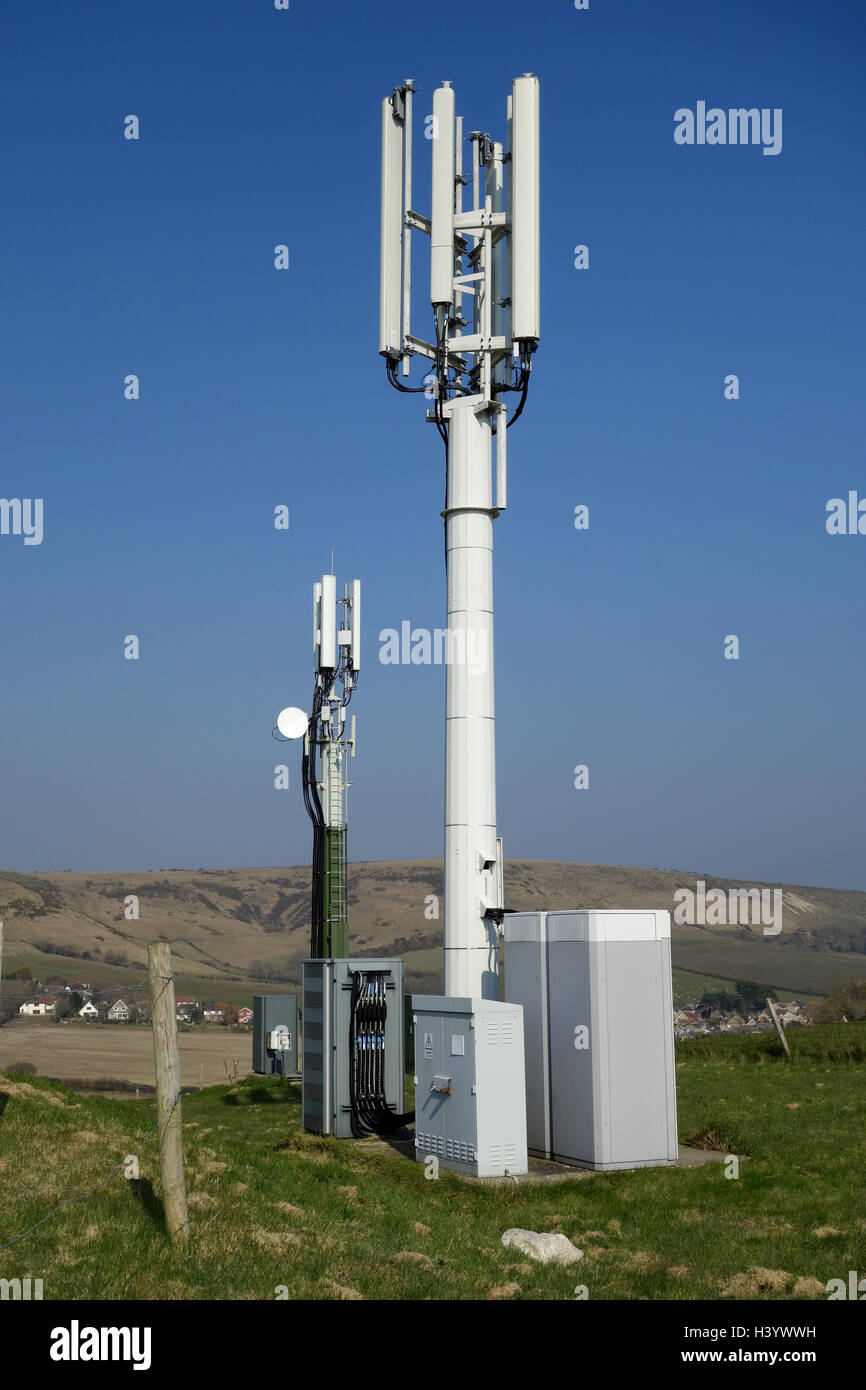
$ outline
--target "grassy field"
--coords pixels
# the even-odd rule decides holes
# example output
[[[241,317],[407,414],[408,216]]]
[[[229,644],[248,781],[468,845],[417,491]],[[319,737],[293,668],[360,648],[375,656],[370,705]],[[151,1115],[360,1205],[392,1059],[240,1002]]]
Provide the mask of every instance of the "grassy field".
[[[732,979],[699,974],[674,968],[672,972],[673,998],[675,1005],[680,1006],[688,1002],[697,1002],[705,993],[720,992],[735,992],[735,983]],[[780,991],[779,996],[780,1002],[791,1001],[795,996],[802,1002],[815,1002],[819,996],[802,991],[797,993],[789,989]]]
[[[680,1138],[739,1154],[739,1177],[725,1177],[728,1165],[583,1175],[552,1186],[468,1183],[443,1170],[437,1181],[425,1180],[423,1166],[392,1153],[370,1153],[355,1143],[307,1135],[300,1129],[300,1089],[277,1078],[213,1087],[182,1102],[192,1238],[188,1254],[173,1251],[164,1233],[154,1136],[142,1149],[140,1181],[126,1182],[121,1172],[75,1206],[64,1206],[23,1240],[0,1252],[0,1277],[42,1277],[45,1299],[272,1299],[282,1287],[292,1299],[572,1299],[581,1285],[592,1299],[824,1299],[826,1280],[866,1269],[866,1025],[835,1025],[797,1032],[795,1062],[785,1063],[774,1035],[713,1038],[682,1044],[676,1049]],[[154,1102],[86,1097],[30,1076],[0,1075],[0,1246],[100,1180],[138,1146],[154,1122]],[[564,1232],[586,1253],[579,1266],[547,1269],[501,1248],[500,1236],[508,1226]]]

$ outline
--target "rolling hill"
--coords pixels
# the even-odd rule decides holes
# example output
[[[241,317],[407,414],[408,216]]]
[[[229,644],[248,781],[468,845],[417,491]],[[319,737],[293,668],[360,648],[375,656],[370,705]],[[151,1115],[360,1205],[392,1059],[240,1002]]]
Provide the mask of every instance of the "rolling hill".
[[[42,977],[50,973],[101,983],[139,980],[146,969],[146,943],[158,939],[171,939],[180,988],[242,1001],[266,983],[298,984],[301,960],[308,954],[309,866],[301,867],[99,873],[0,874],[0,919],[5,920],[5,975],[25,964]],[[655,907],[673,910],[675,892],[702,879],[709,890],[758,887],[782,889],[783,929],[777,938],[764,936],[761,926],[673,926],[673,957],[677,969],[720,980],[747,978],[788,991],[817,995],[832,978],[866,978],[866,893],[778,884],[737,884],[706,873],[558,862],[513,860],[506,863],[506,904],[512,909],[581,907]],[[360,862],[348,866],[352,950],[359,955],[400,955],[406,960],[407,986],[415,990],[441,989],[442,861]]]

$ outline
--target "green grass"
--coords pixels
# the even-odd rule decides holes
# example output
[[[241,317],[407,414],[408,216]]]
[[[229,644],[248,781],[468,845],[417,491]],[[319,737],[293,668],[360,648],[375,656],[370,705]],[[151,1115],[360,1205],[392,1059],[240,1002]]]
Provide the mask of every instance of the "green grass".
[[[56,1215],[0,1256],[0,1277],[42,1277],[45,1298],[270,1299],[284,1285],[292,1298],[489,1299],[572,1299],[577,1285],[586,1285],[590,1299],[686,1299],[823,1297],[826,1280],[866,1269],[866,1213],[863,1206],[866,1136],[866,1027],[835,1025],[792,1033],[795,1061],[787,1063],[773,1034],[695,1040],[676,1049],[680,1136],[742,1155],[738,1178],[725,1178],[726,1164],[591,1175],[554,1185],[484,1185],[465,1182],[444,1170],[437,1181],[425,1181],[423,1165],[395,1155],[366,1152],[355,1143],[304,1134],[300,1126],[300,1088],[275,1078],[210,1089],[182,1101],[192,1240],[188,1254],[173,1250],[164,1233],[154,1139],[143,1150],[139,1184],[116,1175],[104,1188]],[[90,1187],[133,1150],[155,1119],[154,1103],[81,1096],[42,1079],[0,1075],[0,1245],[39,1220],[57,1203]],[[582,1263],[569,1269],[545,1268],[500,1247],[501,1233],[510,1226],[563,1231],[586,1253]]]
[[[698,974],[690,971],[674,968],[672,972],[673,994],[674,1003],[678,1006],[699,1001],[705,993],[720,992],[735,993],[735,981],[729,978]],[[779,1002],[789,1002],[795,998],[805,1003],[814,1003],[821,996],[789,988],[779,991]]]

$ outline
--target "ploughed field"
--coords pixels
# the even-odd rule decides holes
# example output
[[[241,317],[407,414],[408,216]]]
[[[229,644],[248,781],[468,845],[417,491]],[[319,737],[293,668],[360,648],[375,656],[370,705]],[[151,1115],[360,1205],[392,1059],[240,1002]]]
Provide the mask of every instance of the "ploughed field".
[[[35,1067],[36,1075],[79,1083],[117,1081],[140,1087],[154,1084],[153,1034],[150,1026],[70,1022],[21,1017],[0,1028],[0,1070],[16,1069],[22,1062]],[[235,1059],[239,1078],[251,1073],[252,1051],[251,1035],[216,1026],[198,1026],[192,1030],[178,1033],[182,1087],[212,1086],[234,1078]]]

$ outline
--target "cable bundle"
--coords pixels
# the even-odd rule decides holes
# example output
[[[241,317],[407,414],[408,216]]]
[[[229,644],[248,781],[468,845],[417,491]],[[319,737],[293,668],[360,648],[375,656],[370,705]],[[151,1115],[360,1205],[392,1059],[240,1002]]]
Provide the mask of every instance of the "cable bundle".
[[[320,715],[324,697],[324,688],[319,677],[314,694],[313,710],[309,724],[309,730],[302,757],[302,780],[304,803],[313,825],[311,932],[311,957],[320,958],[323,952],[323,918],[322,905],[324,862],[324,817],[317,787],[317,752]]]
[[[385,972],[353,971],[350,1007],[349,1059],[350,1069],[349,1082],[352,1132],[356,1139],[370,1133],[392,1133],[414,1119],[414,1112],[397,1113],[388,1106],[385,1082],[385,1057],[387,1010]]]
[[[358,674],[344,664],[335,671],[328,671],[317,676],[312,710],[302,756],[302,780],[304,803],[313,826],[311,927],[311,958],[318,959],[324,956],[324,917],[323,904],[325,864],[325,820],[318,789],[318,749],[322,739],[321,712],[326,699],[330,697],[336,681],[340,680],[343,684],[342,707],[347,708],[358,683]]]

